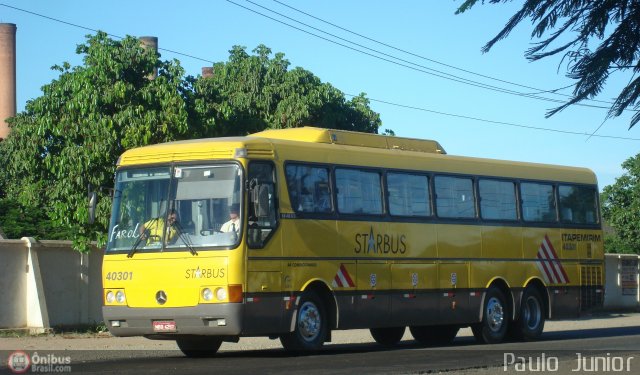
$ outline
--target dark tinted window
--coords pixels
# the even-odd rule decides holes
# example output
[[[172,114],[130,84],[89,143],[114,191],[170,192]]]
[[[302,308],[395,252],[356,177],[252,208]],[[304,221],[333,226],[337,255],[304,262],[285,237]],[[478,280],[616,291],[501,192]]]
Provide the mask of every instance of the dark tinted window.
[[[522,214],[525,221],[538,222],[553,222],[557,221],[556,214],[554,192],[553,186],[549,184],[533,183],[521,183]]]
[[[448,218],[472,218],[476,217],[473,189],[473,182],[471,178],[443,176],[436,176],[434,181],[435,185],[436,201],[437,213],[439,217]]]
[[[598,222],[597,211],[596,189],[591,187],[559,185],[560,211],[560,220],[563,222],[581,224],[594,224]]]
[[[517,220],[517,209],[515,183],[506,181],[480,179],[479,184],[479,189],[481,213],[482,218],[493,220]]]
[[[286,168],[286,177],[292,208],[297,212],[327,213],[332,212],[331,195],[329,179],[329,170],[325,167],[310,166],[301,164],[288,164]]]
[[[358,170],[354,169],[336,169],[337,203],[339,213],[358,214],[383,214],[381,181],[379,172]]]
[[[389,204],[389,211],[391,215],[402,216],[430,216],[431,214],[429,191],[428,187],[429,181],[427,176],[414,175],[401,173],[387,173],[387,184]]]

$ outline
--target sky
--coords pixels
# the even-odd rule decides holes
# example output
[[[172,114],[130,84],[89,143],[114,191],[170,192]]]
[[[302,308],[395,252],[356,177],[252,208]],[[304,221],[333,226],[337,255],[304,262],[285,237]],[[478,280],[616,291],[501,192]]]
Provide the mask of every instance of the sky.
[[[477,157],[564,165],[590,168],[596,173],[601,189],[623,174],[622,162],[640,152],[640,125],[628,130],[632,112],[605,121],[608,106],[632,76],[624,74],[612,75],[598,99],[584,104],[603,107],[573,106],[547,119],[545,113],[561,104],[533,98],[529,95],[564,101],[571,93],[570,89],[548,92],[571,85],[573,81],[565,77],[565,65],[561,65],[561,55],[530,63],[523,55],[532,45],[531,24],[527,19],[488,53],[481,53],[482,46],[496,35],[518,8],[519,2],[496,5],[478,5],[464,14],[454,15],[462,0],[322,0],[226,0],[166,2],[139,0],[117,0],[94,2],[75,0],[0,0],[0,22],[17,24],[17,91],[18,111],[23,111],[27,101],[42,95],[41,87],[59,76],[49,67],[66,61],[74,65],[82,65],[82,57],[75,53],[76,46],[85,41],[85,36],[98,29],[114,35],[157,36],[162,60],[178,59],[189,75],[199,76],[202,67],[226,60],[233,45],[242,45],[250,51],[260,44],[285,55],[293,67],[303,67],[346,94],[355,95],[364,92],[371,101],[370,107],[381,115],[381,130],[392,129],[397,136],[437,140],[449,154]],[[504,90],[516,91],[521,95],[506,94]],[[55,21],[32,13],[60,20]]]

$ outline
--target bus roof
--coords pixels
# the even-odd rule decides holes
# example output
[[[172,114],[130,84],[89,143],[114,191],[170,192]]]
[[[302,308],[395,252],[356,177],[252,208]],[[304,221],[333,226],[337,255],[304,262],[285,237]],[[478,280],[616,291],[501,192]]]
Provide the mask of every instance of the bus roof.
[[[250,135],[257,137],[305,142],[346,145],[374,148],[390,149],[431,153],[446,154],[442,146],[437,141],[389,136],[374,134],[331,129],[326,129],[311,127],[303,127],[299,128],[294,128],[271,130],[267,130]]]
[[[466,174],[539,180],[562,181],[589,184],[597,184],[597,179],[591,170],[584,168],[448,155],[437,141],[414,139],[309,127],[288,129],[269,130],[242,137],[235,137],[200,139],[172,142],[142,147],[125,151],[119,161],[117,166],[125,166],[220,159],[233,159],[239,157],[303,161],[333,164],[376,167],[411,170]]]

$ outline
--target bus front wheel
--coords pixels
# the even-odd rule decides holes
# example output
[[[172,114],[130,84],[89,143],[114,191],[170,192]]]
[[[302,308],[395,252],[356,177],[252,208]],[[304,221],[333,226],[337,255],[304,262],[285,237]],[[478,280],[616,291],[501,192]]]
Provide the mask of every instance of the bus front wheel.
[[[322,347],[328,336],[329,328],[326,310],[321,298],[314,292],[304,292],[300,299],[296,314],[296,321],[294,331],[280,336],[281,343],[286,350],[291,351],[313,351],[318,350]]]
[[[483,310],[483,317],[482,322],[471,326],[472,331],[477,341],[489,344],[493,344],[502,342],[507,332],[509,323],[509,315],[508,311],[507,300],[504,294],[499,288],[491,287],[486,292]]]
[[[222,339],[217,337],[201,336],[202,337],[195,336],[193,337],[187,337],[176,339],[176,343],[185,356],[193,358],[208,357],[214,356],[217,352],[222,343]]]
[[[405,327],[385,327],[383,328],[371,328],[370,332],[372,336],[376,342],[382,345],[389,346],[393,346],[400,342],[405,332]]]

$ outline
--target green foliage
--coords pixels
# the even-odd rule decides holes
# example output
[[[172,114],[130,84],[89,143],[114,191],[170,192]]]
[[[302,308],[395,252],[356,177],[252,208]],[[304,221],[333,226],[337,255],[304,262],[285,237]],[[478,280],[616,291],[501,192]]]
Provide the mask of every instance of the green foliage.
[[[632,254],[637,254],[637,251],[628,243],[615,234],[605,234],[604,239],[604,246],[605,252],[609,253]]]
[[[27,103],[26,109],[12,120],[10,136],[1,144],[9,157],[7,172],[7,194],[26,207],[44,209],[48,217],[58,224],[71,230],[75,248],[86,251],[91,240],[104,243],[110,208],[109,199],[101,199],[97,209],[98,222],[93,225],[87,225],[87,186],[111,186],[117,157],[127,148],[179,139],[187,134],[187,106],[181,94],[183,70],[177,62],[159,62],[154,52],[144,52],[137,39],[130,37],[114,42],[103,33],[99,33],[77,47],[77,53],[84,55],[84,65],[72,68],[67,63],[52,68],[60,72],[60,77],[43,87],[43,95]],[[159,68],[159,77],[150,81],[146,77],[155,68]]]
[[[18,239],[27,236],[33,237],[37,239],[42,239],[61,240],[70,238],[71,234],[69,229],[58,224],[47,217],[43,210],[35,207],[31,207],[22,205],[16,201],[9,198],[2,198],[0,201],[0,226],[7,238],[14,239]]]
[[[250,56],[243,47],[234,47],[227,62],[215,64],[213,78],[186,76],[178,61],[161,61],[156,53],[144,50],[136,38],[128,37],[116,42],[100,31],[77,47],[77,53],[83,55],[83,65],[72,67],[67,63],[51,68],[59,72],[59,77],[43,87],[43,95],[28,102],[24,111],[10,120],[11,134],[0,146],[0,197],[7,196],[6,209],[0,209],[0,224],[7,233],[17,237],[37,235],[58,238],[49,231],[57,228],[59,235],[73,240],[75,249],[87,251],[91,241],[97,241],[100,246],[105,243],[111,205],[107,192],[112,188],[117,158],[128,148],[189,138],[244,135],[270,128],[282,128],[309,125],[376,133],[381,122],[378,114],[370,109],[368,100],[363,93],[347,102],[340,91],[302,68],[289,69],[289,63],[280,52],[271,58],[271,51],[263,45],[258,46]],[[95,224],[88,225],[87,195],[89,186],[100,188]],[[156,69],[158,77],[152,80],[147,77]]]
[[[608,239],[610,247],[607,250],[621,249],[618,252],[640,253],[640,153],[634,157],[628,159],[621,165],[626,171],[621,177],[617,178],[614,184],[605,187],[601,195],[602,213],[604,220],[615,229],[615,234]]]
[[[230,53],[229,62],[215,64],[213,68],[213,77],[207,78],[191,79],[194,98],[194,112],[197,122],[205,124],[203,136],[219,136],[244,135],[270,128],[287,128],[307,125],[330,128],[376,133],[381,122],[378,114],[369,109],[369,100],[362,94],[349,101],[345,100],[344,94],[329,84],[324,83],[310,72],[298,67],[289,71],[289,63],[281,52],[270,58],[271,50],[262,44],[253,50],[254,55],[249,55],[244,47],[234,46]]]
[[[612,117],[619,116],[627,109],[634,108],[637,112],[631,117],[630,128],[640,121],[640,78],[637,74],[640,65],[640,7],[637,0],[595,1],[553,0],[526,0],[519,11],[511,18],[500,32],[482,48],[483,52],[487,52],[500,40],[506,38],[513,29],[522,21],[529,18],[534,26],[531,34],[531,38],[545,39],[537,43],[524,54],[533,61],[564,52],[563,62],[567,62],[567,77],[576,80],[573,96],[568,102],[557,108],[550,111],[546,116],[551,116],[567,107],[598,95],[611,74],[616,71],[630,71],[630,81],[620,92],[611,107],[608,115]],[[455,13],[463,13],[475,5],[479,0],[465,0]],[[492,4],[504,2],[509,0],[487,0]]]

